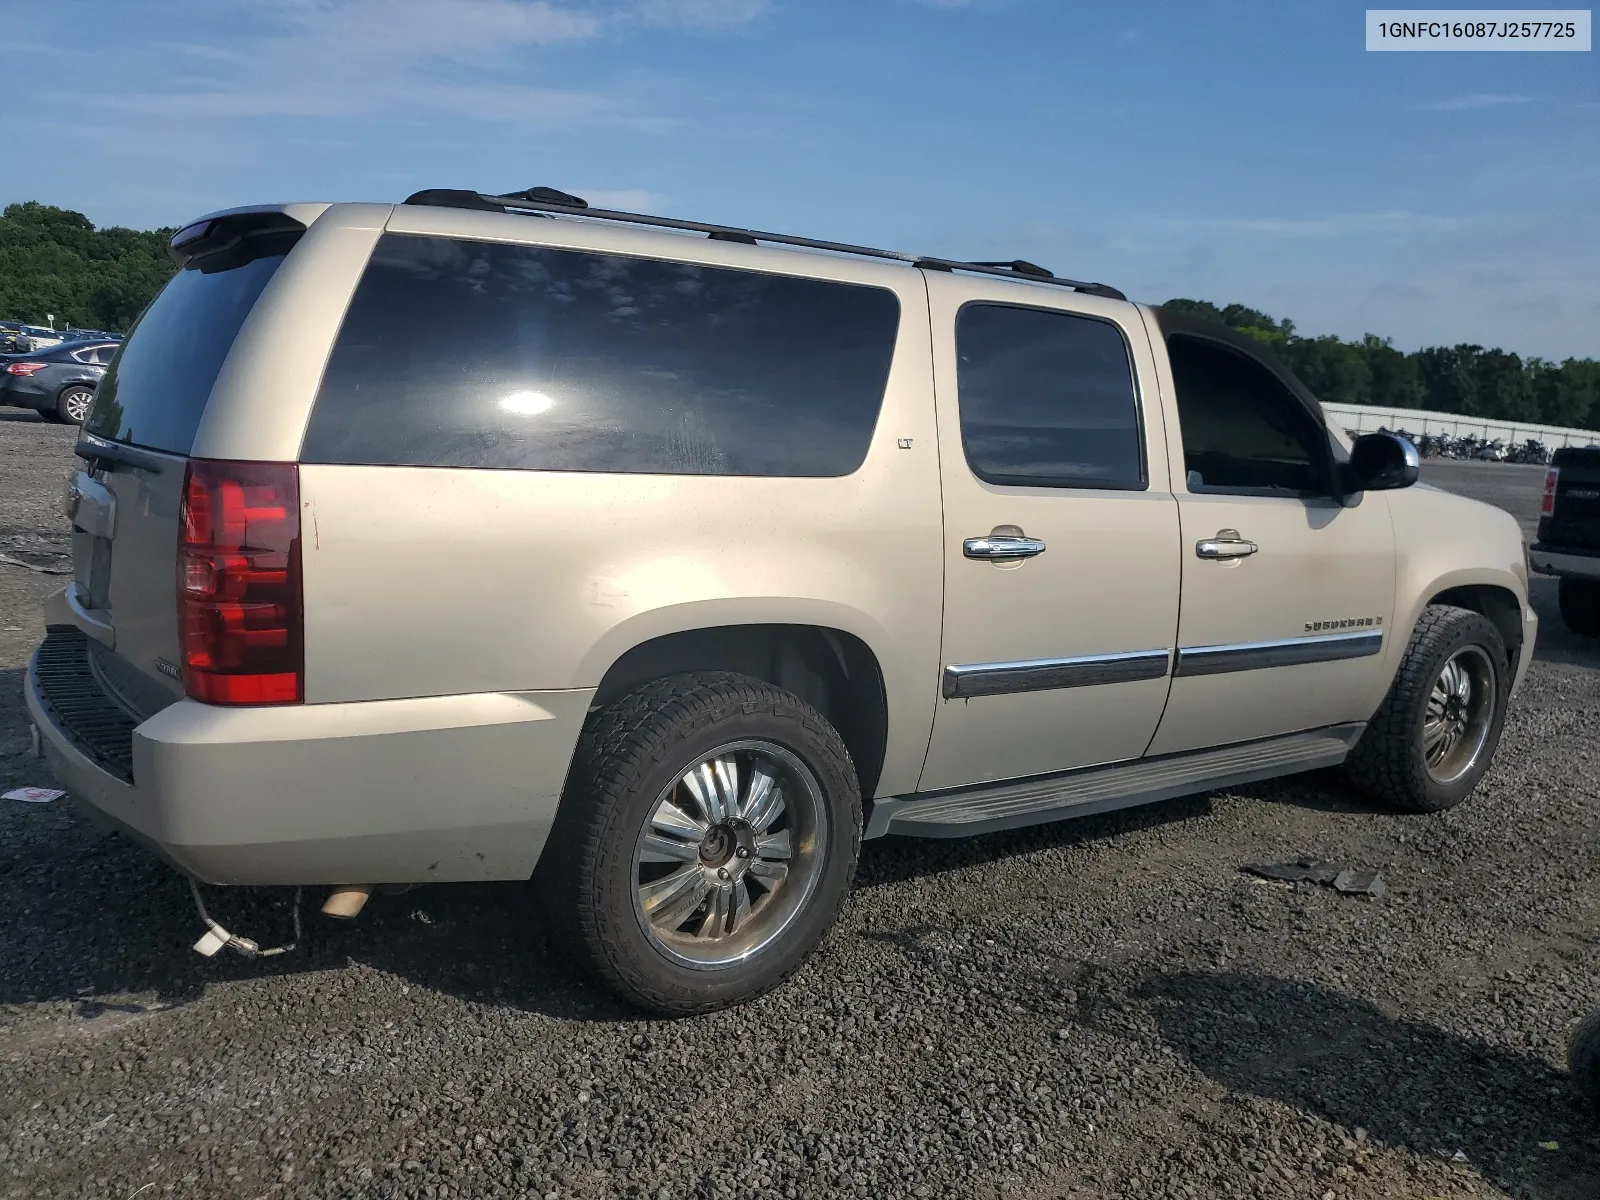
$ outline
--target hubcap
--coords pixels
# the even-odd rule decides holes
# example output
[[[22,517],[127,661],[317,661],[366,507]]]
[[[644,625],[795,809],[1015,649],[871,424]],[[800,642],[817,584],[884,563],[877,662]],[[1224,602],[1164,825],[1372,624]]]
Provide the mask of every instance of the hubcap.
[[[1487,653],[1476,645],[1462,648],[1447,660],[1431,691],[1423,721],[1422,742],[1426,766],[1430,776],[1438,783],[1450,783],[1462,777],[1477,764],[1489,736],[1496,700],[1496,673]]]
[[[66,394],[64,405],[68,417],[75,422],[82,423],[86,416],[92,401],[92,393],[84,390],[74,390]]]
[[[695,762],[661,793],[637,839],[633,857],[636,915],[654,946],[677,964],[702,969],[724,967],[749,958],[781,934],[803,909],[822,873],[828,819],[820,785],[808,767],[786,748],[764,741],[741,741],[722,746]]]

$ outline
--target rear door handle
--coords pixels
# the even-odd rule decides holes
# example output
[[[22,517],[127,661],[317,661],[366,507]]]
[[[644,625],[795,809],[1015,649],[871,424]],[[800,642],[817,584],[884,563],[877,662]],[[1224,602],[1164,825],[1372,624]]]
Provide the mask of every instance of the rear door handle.
[[[981,537],[966,538],[962,547],[966,558],[996,561],[1005,561],[1029,558],[1043,553],[1047,547],[1042,540],[1025,536],[991,534]]]
[[[1236,529],[1224,529],[1218,531],[1215,537],[1201,540],[1196,543],[1195,551],[1198,557],[1215,560],[1236,559],[1257,553],[1259,549],[1257,544],[1241,537]]]

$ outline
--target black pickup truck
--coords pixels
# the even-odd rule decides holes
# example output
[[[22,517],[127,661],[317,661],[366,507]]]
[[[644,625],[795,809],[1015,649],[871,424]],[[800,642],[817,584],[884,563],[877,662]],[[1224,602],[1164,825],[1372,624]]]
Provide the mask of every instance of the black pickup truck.
[[[1533,569],[1559,577],[1559,606],[1564,623],[1577,634],[1600,637],[1600,445],[1585,448],[1567,447],[1556,451],[1546,477],[1537,539],[1528,554]]]

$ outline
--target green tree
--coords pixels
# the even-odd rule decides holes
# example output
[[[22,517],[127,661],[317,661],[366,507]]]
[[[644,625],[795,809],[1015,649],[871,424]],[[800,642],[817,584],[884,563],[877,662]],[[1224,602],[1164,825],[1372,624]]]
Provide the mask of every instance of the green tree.
[[[53,313],[57,324],[111,330],[125,330],[176,270],[165,249],[173,230],[138,231],[117,227],[98,229],[82,214],[34,202],[9,205],[0,216],[0,318],[42,324]]]
[[[1300,337],[1292,323],[1240,304],[1217,305],[1207,301],[1180,298],[1168,301],[1160,308],[1215,321],[1268,343],[1315,395],[1327,402],[1429,410],[1489,418],[1589,428],[1600,428],[1600,364],[1591,358],[1570,358],[1558,364],[1472,344],[1425,348],[1409,354],[1395,349],[1391,340],[1368,332],[1359,342],[1346,342],[1336,336]]]
[[[1416,409],[1423,407],[1423,395],[1416,357],[1394,349],[1392,340],[1368,333],[1364,336],[1360,345],[1365,355],[1370,381],[1370,403],[1380,407]]]

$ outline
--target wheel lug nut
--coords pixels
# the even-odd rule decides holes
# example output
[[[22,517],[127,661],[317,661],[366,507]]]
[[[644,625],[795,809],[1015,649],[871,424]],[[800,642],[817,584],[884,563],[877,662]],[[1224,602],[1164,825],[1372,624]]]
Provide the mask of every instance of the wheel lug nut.
[[[737,856],[742,859],[750,857],[750,850],[745,847],[739,847],[737,851]]]
[[[717,873],[720,880],[727,881],[730,877],[729,871],[725,868],[719,868]]]

